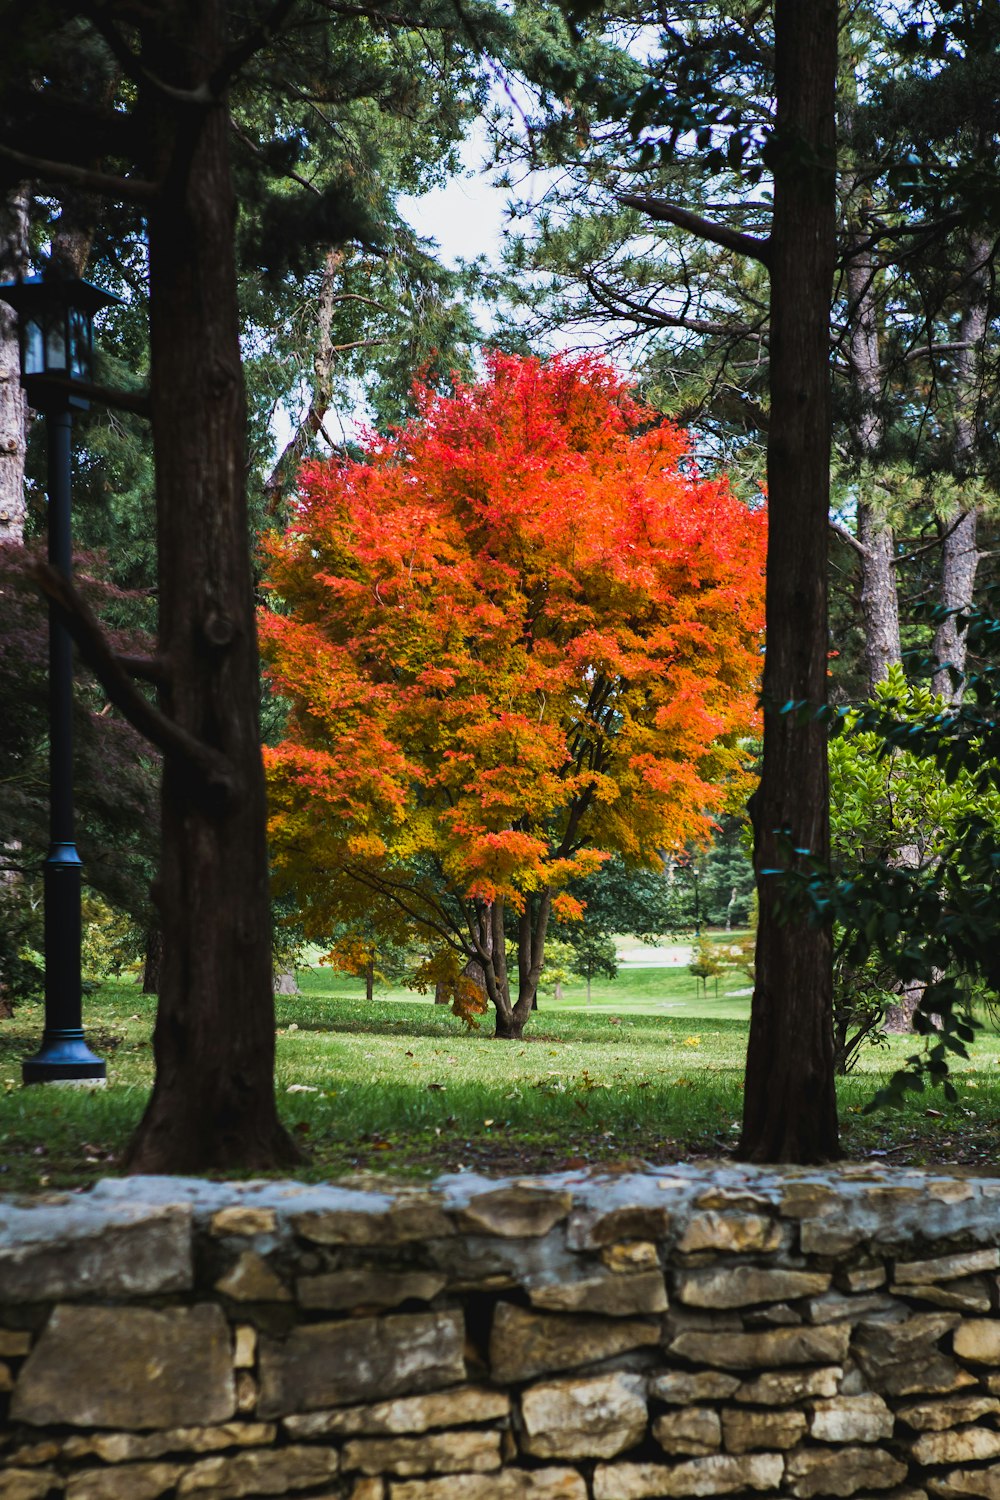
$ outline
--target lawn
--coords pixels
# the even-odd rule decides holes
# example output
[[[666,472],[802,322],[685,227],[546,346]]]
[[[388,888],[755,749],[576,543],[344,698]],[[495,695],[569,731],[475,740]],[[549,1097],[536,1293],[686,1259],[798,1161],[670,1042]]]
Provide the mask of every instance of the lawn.
[[[749,1002],[743,977],[731,974],[706,991],[683,967],[630,969],[594,988],[589,1007],[583,986],[567,986],[561,1003],[545,996],[524,1042],[493,1041],[488,1017],[479,1031],[467,1033],[446,1008],[405,992],[388,991],[367,1004],[354,981],[318,968],[300,972],[301,995],[277,998],[277,1090],[284,1119],[309,1154],[298,1175],[314,1180],[370,1171],[402,1176],[472,1167],[493,1172],[549,1170],[599,1161],[670,1161],[723,1156],[737,1137]],[[117,1158],[143,1107],[151,1079],[151,1033],[155,1004],[131,982],[107,984],[86,1002],[87,1037],[108,1062],[107,1089],[21,1088],[19,1058],[33,1050],[42,1026],[41,1006],[26,1004],[0,1026],[0,1183],[6,1190],[78,1185],[115,1172]],[[913,1039],[893,1039],[888,1050],[869,1049],[856,1073],[838,1083],[846,1154],[901,1163],[948,1161],[992,1169],[1000,1142],[1000,1037],[984,1030],[969,1061],[957,1063],[958,1104],[949,1107],[938,1095],[915,1096],[903,1113],[864,1115],[860,1111],[883,1075],[913,1049]]]

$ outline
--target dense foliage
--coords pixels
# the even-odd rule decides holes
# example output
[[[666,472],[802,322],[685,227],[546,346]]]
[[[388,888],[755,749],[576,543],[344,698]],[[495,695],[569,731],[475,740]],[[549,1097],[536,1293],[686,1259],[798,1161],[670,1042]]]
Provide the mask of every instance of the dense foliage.
[[[740,737],[752,726],[759,660],[764,516],[735,500],[724,481],[699,478],[683,435],[637,405],[623,380],[596,357],[539,361],[495,354],[484,379],[449,396],[420,391],[418,418],[388,438],[371,436],[362,460],[315,465],[306,471],[299,510],[288,531],[269,540],[270,581],[280,606],[264,615],[261,630],[274,684],[291,702],[287,739],[268,752],[272,846],[280,883],[307,898],[307,932],[318,938],[340,922],[379,915],[388,936],[417,932],[432,951],[427,974],[461,992],[461,968],[478,962],[502,1032],[520,1032],[537,987],[549,917],[572,920],[583,908],[566,887],[618,851],[632,864],[651,865],[707,829],[706,817],[740,767]],[[517,920],[519,984],[514,1002],[504,957],[504,913],[510,909]]]

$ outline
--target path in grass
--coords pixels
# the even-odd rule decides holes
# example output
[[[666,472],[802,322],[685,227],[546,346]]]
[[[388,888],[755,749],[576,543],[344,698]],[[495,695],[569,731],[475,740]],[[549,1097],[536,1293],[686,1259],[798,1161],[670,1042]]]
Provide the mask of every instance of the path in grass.
[[[487,1026],[467,1034],[446,1009],[421,998],[384,996],[367,1005],[354,982],[318,969],[302,974],[303,993],[277,1000],[277,1086],[283,1117],[312,1155],[303,1176],[319,1179],[375,1170],[400,1175],[470,1168],[499,1173],[548,1170],[600,1161],[668,1161],[725,1155],[737,1137],[748,1014],[747,996],[701,991],[691,975],[674,969],[633,971],[595,993],[588,1009],[581,987],[568,987],[563,1003],[545,1000],[523,1043],[496,1043]],[[144,1104],[151,1078],[151,1031],[155,1003],[126,983],[108,985],[87,1003],[88,1036],[109,1062],[109,1088],[97,1091],[21,1089],[19,1060],[36,1042],[42,1019],[40,1006],[23,1006],[0,1030],[0,1187],[75,1186],[111,1172]],[[859,1111],[884,1072],[912,1050],[913,1039],[895,1039],[888,1053],[869,1051],[859,1073],[839,1083],[847,1154],[906,1162],[957,1160],[993,1168],[1000,1145],[997,1037],[983,1034],[958,1073],[960,1100],[954,1108],[931,1096],[914,1099],[900,1117],[862,1116]]]

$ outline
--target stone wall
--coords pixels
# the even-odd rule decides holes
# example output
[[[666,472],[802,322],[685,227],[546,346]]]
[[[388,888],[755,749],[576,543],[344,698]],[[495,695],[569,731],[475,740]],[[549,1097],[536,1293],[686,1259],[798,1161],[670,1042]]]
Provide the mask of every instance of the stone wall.
[[[421,1190],[361,1191],[283,1183],[226,1184],[160,1179],[103,1182],[90,1192],[0,1204],[0,1500],[137,1500],[288,1495],[341,1500],[607,1500],[718,1495],[1000,1498],[1000,1181],[904,1171],[779,1171],[723,1166],[498,1182],[462,1174]]]

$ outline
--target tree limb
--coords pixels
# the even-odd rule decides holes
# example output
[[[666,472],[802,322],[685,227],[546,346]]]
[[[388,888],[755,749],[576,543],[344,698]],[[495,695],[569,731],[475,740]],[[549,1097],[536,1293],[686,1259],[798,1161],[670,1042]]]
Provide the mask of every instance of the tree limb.
[[[125,178],[61,162],[34,157],[0,144],[0,159],[9,161],[24,171],[28,176],[40,178],[45,181],[62,182],[120,201],[151,202],[158,194],[160,186],[139,178]]]
[[[867,557],[867,550],[848,528],[840,521],[830,518],[829,523],[830,530],[842,541],[856,552],[861,557]]]
[[[655,220],[670,223],[703,239],[757,260],[767,266],[770,260],[770,239],[753,236],[716,222],[659,198],[632,194],[619,195],[618,200],[623,206],[631,207]]]
[[[32,572],[42,591],[54,607],[79,648],[81,654],[113,703],[143,736],[165,753],[177,756],[198,773],[211,788],[232,797],[236,791],[235,773],[228,758],[190,734],[151,703],[135,688],[122,662],[111,649],[96,616],[68,578],[59,570],[44,562],[38,562]]]

